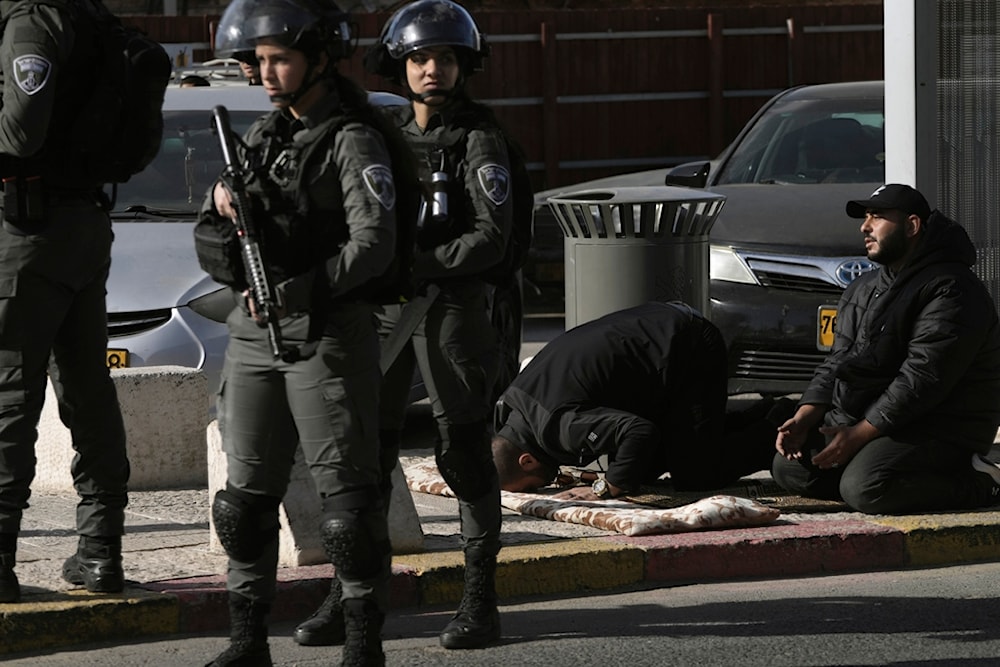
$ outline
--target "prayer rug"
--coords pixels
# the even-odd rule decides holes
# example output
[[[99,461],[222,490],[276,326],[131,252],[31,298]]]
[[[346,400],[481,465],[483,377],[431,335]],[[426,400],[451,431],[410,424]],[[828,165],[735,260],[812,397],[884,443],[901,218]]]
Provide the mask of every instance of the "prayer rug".
[[[699,530],[757,526],[773,523],[781,515],[781,510],[749,498],[719,493],[701,494],[681,503],[681,496],[657,494],[655,499],[667,505],[639,506],[634,498],[590,501],[561,500],[541,493],[518,493],[501,491],[501,503],[505,508],[526,515],[589,526],[630,536],[685,532]],[[432,457],[400,460],[409,488],[413,491],[443,496],[455,497],[440,475]],[[646,493],[635,498],[654,499]]]

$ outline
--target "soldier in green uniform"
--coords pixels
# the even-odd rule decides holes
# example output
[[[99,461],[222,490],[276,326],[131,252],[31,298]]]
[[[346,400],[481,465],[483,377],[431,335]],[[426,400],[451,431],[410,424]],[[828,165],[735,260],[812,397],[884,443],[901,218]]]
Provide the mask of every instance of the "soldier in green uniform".
[[[420,225],[413,275],[425,289],[440,290],[409,341],[384,376],[380,422],[380,439],[386,476],[396,462],[414,367],[418,367],[426,386],[439,433],[436,454],[437,466],[458,498],[466,568],[464,594],[457,613],[439,636],[445,648],[479,648],[497,640],[501,635],[495,585],[501,518],[498,482],[490,451],[487,421],[499,358],[497,338],[488,314],[485,272],[502,261],[512,224],[509,160],[505,141],[490,110],[470,99],[464,87],[467,77],[481,68],[488,51],[476,23],[464,8],[448,0],[423,0],[403,6],[388,20],[379,41],[365,57],[368,69],[404,86],[412,105],[384,109],[401,130],[415,155],[423,182],[436,188]],[[319,610],[297,628],[293,636],[301,644],[317,645],[341,641],[343,633],[335,588]],[[401,319],[400,307],[387,307],[379,329],[387,337]]]
[[[281,306],[280,328],[287,353],[276,358],[257,314],[235,288],[238,306],[228,318],[230,336],[217,403],[222,442],[227,458],[227,485],[214,497],[212,509],[216,530],[229,556],[228,583],[232,643],[211,665],[271,665],[265,619],[276,592],[280,503],[288,484],[296,448],[299,444],[322,503],[321,539],[342,588],[348,635],[343,654],[343,665],[384,665],[380,633],[387,605],[391,557],[381,480],[377,428],[380,377],[376,306],[365,289],[391,265],[395,251],[395,191],[390,156],[383,136],[374,126],[354,119],[365,114],[377,120],[362,90],[335,70],[336,61],[351,54],[352,36],[347,14],[312,0],[237,0],[228,7],[220,22],[216,47],[221,57],[253,47],[259,64],[263,89],[276,108],[248,129],[242,154],[256,176],[247,185],[247,198],[264,243],[265,257]],[[231,228],[235,214],[231,192],[221,181],[213,187],[203,208],[203,219]]]
[[[106,365],[107,329],[105,290],[113,234],[100,183],[94,182],[69,148],[74,118],[98,62],[92,46],[77,37],[69,10],[50,4],[2,1],[0,16],[6,23],[0,48],[0,74],[3,104],[0,110],[0,176],[3,182],[3,219],[0,231],[0,553],[0,603],[20,600],[20,587],[14,571],[16,546],[23,511],[27,506],[36,463],[34,446],[49,374],[59,405],[59,414],[70,431],[75,454],[70,471],[80,498],[76,514],[79,548],[64,564],[63,577],[93,592],[119,592],[124,588],[121,548],[129,473],[124,428],[115,389]]]

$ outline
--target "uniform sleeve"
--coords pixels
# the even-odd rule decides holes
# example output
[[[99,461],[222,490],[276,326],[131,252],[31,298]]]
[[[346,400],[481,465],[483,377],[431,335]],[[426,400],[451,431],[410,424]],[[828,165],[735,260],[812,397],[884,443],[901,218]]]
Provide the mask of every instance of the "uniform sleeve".
[[[581,462],[589,462],[604,454],[609,456],[609,466],[606,477],[611,484],[627,490],[634,490],[644,480],[654,473],[663,473],[655,470],[654,464],[663,445],[660,431],[653,423],[632,413],[606,408],[593,408],[566,412],[559,417],[559,438],[564,448],[581,452]]]
[[[0,153],[22,157],[30,157],[40,150],[45,140],[54,105],[56,86],[62,65],[66,62],[72,49],[75,33],[55,7],[34,3],[23,10],[17,9],[10,17],[0,43],[0,67],[3,71],[2,109],[0,109]]]
[[[471,224],[466,225],[466,232],[453,240],[416,255],[414,267],[416,274],[422,278],[434,278],[477,274],[502,261],[506,247],[506,241],[512,233],[512,208],[510,164],[505,142],[499,131],[473,130],[467,135],[464,181],[466,197],[466,215],[471,218]]]
[[[334,148],[349,236],[339,252],[327,262],[326,269],[333,295],[343,294],[383,274],[390,264],[395,254],[396,225],[395,191],[390,158],[383,139],[377,131],[366,125],[353,123],[344,127],[337,135]]]

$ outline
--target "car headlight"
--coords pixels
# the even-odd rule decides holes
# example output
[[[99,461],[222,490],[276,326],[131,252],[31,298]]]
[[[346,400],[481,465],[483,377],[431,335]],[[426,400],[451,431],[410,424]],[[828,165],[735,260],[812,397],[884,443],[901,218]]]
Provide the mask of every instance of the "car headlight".
[[[220,323],[225,323],[230,313],[236,305],[233,298],[233,292],[228,288],[222,288],[192,300],[188,304],[189,308],[196,313],[210,320]]]
[[[757,279],[743,260],[730,247],[710,245],[710,279],[745,284],[759,284]]]

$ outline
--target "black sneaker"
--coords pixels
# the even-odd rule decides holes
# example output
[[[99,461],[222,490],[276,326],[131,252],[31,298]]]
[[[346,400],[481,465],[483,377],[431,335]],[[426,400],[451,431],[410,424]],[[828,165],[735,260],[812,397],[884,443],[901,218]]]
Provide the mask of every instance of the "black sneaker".
[[[972,466],[975,471],[991,476],[992,484],[991,495],[994,504],[1000,503],[1000,467],[990,461],[981,455],[975,453],[972,457]]]
[[[0,603],[15,603],[20,601],[21,593],[18,579],[14,572],[15,556],[13,553],[0,553]]]
[[[83,557],[78,554],[74,554],[65,560],[63,567],[63,578],[71,584],[84,586],[89,592],[100,593],[115,593],[122,592],[124,588],[124,576],[121,557]]]

